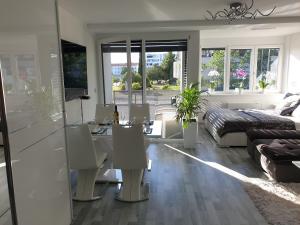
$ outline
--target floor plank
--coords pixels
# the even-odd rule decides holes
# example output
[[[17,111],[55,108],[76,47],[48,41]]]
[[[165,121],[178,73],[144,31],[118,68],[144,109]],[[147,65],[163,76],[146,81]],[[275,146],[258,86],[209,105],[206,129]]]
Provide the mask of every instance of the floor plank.
[[[152,172],[146,172],[145,180],[150,183],[150,200],[138,203],[125,203],[114,200],[116,185],[97,184],[96,188],[97,192],[104,194],[104,199],[90,203],[74,202],[74,218],[73,225],[178,225],[246,225],[259,224],[263,225],[267,224],[263,217],[258,212],[253,203],[245,192],[242,184],[244,178],[255,177],[263,178],[264,174],[255,166],[248,156],[245,148],[218,148],[204,128],[200,127],[199,134],[199,142],[196,149],[183,149],[181,141],[161,143],[151,143],[149,153],[152,160]]]

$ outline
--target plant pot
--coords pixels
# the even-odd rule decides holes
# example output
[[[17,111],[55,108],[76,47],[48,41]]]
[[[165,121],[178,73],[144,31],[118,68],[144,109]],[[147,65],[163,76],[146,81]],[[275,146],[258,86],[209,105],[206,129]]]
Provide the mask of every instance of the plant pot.
[[[210,88],[208,88],[208,92],[209,94],[213,94],[214,93],[214,89]]]
[[[198,135],[198,124],[196,120],[195,122],[191,122],[188,127],[189,128],[183,128],[184,148],[195,148],[196,143]]]

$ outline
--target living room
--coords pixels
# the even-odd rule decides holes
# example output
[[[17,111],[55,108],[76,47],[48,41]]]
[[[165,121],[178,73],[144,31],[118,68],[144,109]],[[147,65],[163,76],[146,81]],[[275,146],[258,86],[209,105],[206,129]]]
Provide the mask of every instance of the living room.
[[[15,0],[4,0],[0,15],[0,71],[1,79],[0,108],[2,143],[0,150],[0,224],[8,225],[127,224],[274,224],[299,224],[300,216],[300,147],[300,78],[300,5],[298,0],[228,1],[219,0],[213,1],[138,1],[27,0],[23,2]]]

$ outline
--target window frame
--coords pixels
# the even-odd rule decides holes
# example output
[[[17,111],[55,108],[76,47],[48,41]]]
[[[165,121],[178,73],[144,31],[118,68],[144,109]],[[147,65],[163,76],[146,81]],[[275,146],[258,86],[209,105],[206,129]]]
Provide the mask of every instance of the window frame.
[[[253,88],[253,80],[254,70],[253,66],[254,60],[254,54],[255,48],[252,46],[242,46],[236,45],[238,46],[231,46],[228,48],[227,59],[227,69],[226,78],[227,82],[225,91],[229,93],[233,93],[237,92],[233,89],[234,90],[230,90],[230,79],[231,55],[231,50],[246,49],[250,49],[251,51],[250,61],[250,65],[249,84],[249,89],[245,89],[242,91],[247,92],[252,92]]]
[[[279,50],[279,52],[278,59],[279,57],[277,69],[276,86],[274,89],[275,90],[270,90],[266,89],[265,92],[270,93],[277,93],[281,91],[282,87],[282,76],[283,76],[282,72],[283,54],[283,49],[282,45],[260,45],[255,47],[255,56],[253,80],[253,92],[260,92],[260,90],[258,89],[256,89],[257,75],[257,71],[258,53],[258,49],[263,49],[263,48],[267,49],[274,48],[278,48]]]
[[[256,89],[257,75],[258,50],[258,49],[269,48],[279,48],[279,53],[278,58],[279,56],[277,71],[276,83],[276,87],[272,90],[266,90],[265,93],[277,93],[281,92],[282,88],[283,74],[282,75],[283,59],[283,52],[284,50],[283,45],[277,44],[273,44],[271,45],[235,45],[212,47],[207,46],[201,47],[200,52],[200,62],[201,70],[200,83],[202,76],[202,49],[213,49],[220,48],[225,49],[225,53],[224,60],[225,64],[224,67],[224,87],[223,91],[214,91],[213,94],[220,94],[225,93],[230,94],[234,94],[236,90],[230,90],[230,78],[231,50],[238,49],[251,49],[250,66],[249,89],[242,90],[246,93],[258,93],[262,90]]]
[[[227,72],[227,60],[228,56],[227,54],[228,48],[226,47],[201,47],[200,52],[200,62],[201,70],[199,71],[201,71],[200,75],[201,73],[200,81],[201,83],[202,75],[203,68],[202,67],[203,63],[202,54],[203,49],[218,50],[223,50],[225,51],[224,56],[224,69],[223,86],[223,91],[216,91],[215,89],[213,93],[225,93],[226,91],[226,86],[227,80],[226,82]],[[202,87],[202,84],[201,85]]]

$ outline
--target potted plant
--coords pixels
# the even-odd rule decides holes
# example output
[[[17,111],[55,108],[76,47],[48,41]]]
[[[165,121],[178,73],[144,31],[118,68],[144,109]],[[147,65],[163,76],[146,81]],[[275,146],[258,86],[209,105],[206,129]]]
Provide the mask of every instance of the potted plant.
[[[212,80],[211,82],[210,80],[208,92],[211,93],[213,93],[214,92],[216,87],[217,87],[217,82]]]
[[[179,96],[178,95],[177,101],[176,108],[177,106],[176,113],[176,119],[178,122],[182,122],[183,131],[184,145],[185,148],[194,148],[197,138],[198,134],[197,130],[198,132],[197,120],[200,109],[201,98],[201,94],[206,91],[199,91],[198,86],[198,84],[194,84],[192,83],[189,87],[185,88]]]
[[[218,84],[218,81],[220,74],[217,70],[213,69],[215,70],[211,70],[208,74],[209,80],[209,90],[208,88],[209,93],[213,93],[215,90]]]
[[[262,90],[262,95],[265,91],[265,90],[270,84],[271,83],[267,82],[266,74],[262,74],[261,77],[262,78],[258,81],[258,85],[261,90]]]
[[[241,68],[237,69],[236,70],[234,74],[233,72],[233,76],[236,77],[237,81],[238,79],[238,88],[237,86],[239,94],[241,94],[244,87],[244,82],[247,77],[247,74],[245,70],[243,69],[239,69]]]

